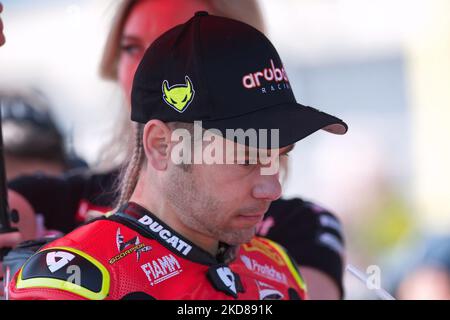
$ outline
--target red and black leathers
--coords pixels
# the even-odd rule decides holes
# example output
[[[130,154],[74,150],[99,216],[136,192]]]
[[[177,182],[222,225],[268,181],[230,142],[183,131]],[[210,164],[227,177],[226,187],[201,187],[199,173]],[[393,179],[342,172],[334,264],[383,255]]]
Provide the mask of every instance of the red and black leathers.
[[[222,244],[218,256],[214,257],[174,231],[148,211],[134,203],[129,203],[115,214],[92,222],[47,245],[28,260],[15,276],[9,287],[9,299],[222,299],[306,299],[305,285],[293,261],[282,247],[267,239],[255,237],[248,243],[235,248]]]

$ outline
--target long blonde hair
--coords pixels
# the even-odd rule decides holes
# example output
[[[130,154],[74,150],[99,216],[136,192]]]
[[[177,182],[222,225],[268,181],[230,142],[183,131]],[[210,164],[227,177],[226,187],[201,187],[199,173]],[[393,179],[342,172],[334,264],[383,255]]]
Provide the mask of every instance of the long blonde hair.
[[[100,73],[103,78],[116,81],[118,77],[118,72],[117,68],[120,55],[120,43],[124,26],[131,11],[134,5],[141,0],[123,0],[118,8],[115,16],[108,36],[100,65]],[[263,16],[259,5],[256,0],[202,0],[210,6],[211,10],[210,14],[231,18],[242,21],[254,27],[264,33],[266,32]]]

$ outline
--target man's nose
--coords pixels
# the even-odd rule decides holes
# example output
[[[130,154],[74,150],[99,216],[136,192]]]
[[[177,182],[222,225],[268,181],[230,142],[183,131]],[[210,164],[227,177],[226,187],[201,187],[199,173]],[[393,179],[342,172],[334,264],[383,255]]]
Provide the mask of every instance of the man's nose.
[[[261,176],[261,179],[257,185],[253,189],[253,197],[257,199],[263,200],[274,201],[280,198],[282,190],[278,175],[278,174],[274,175],[266,176]]]

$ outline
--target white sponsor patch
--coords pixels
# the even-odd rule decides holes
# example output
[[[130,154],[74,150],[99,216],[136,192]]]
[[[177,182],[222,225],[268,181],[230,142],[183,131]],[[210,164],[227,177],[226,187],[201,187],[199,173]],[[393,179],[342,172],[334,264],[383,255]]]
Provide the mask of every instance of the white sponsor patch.
[[[248,256],[242,255],[241,254],[241,259],[245,266],[250,270],[266,278],[285,284],[288,282],[287,277],[284,273],[277,271],[273,266],[266,264],[260,264],[257,260],[249,258]]]
[[[334,218],[327,215],[321,215],[320,218],[320,222],[321,226],[336,230],[338,233],[342,233],[342,230],[341,225],[338,220],[337,220]]]
[[[57,271],[68,264],[68,263],[76,257],[72,254],[64,251],[52,251],[46,254],[46,262],[49,269],[52,273],[56,272]]]
[[[319,242],[323,245],[327,247],[341,255],[343,254],[343,246],[340,240],[334,234],[328,233],[324,233],[319,236]]]
[[[179,274],[182,272],[181,266],[177,259],[171,254],[155,259],[150,262],[141,265],[141,269],[143,270],[147,277],[149,281],[151,286],[155,285]]]
[[[173,235],[170,231],[166,229],[156,221],[149,217],[150,216],[145,215],[137,221],[145,226],[147,226],[150,232],[160,239],[169,244],[176,250],[185,256],[192,250],[192,246],[188,244],[175,235]]]
[[[281,292],[272,286],[263,282],[259,281],[256,281],[259,293],[259,300],[281,300],[285,297],[284,296]]]
[[[237,294],[236,284],[235,281],[235,277],[231,270],[227,267],[221,267],[216,270],[218,275],[221,280],[225,285],[228,288],[235,294]]]

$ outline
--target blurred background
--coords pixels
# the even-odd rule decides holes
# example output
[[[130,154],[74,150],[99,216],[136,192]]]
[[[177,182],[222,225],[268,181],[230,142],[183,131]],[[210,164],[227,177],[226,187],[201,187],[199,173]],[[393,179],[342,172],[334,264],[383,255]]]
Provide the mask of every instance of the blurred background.
[[[346,233],[347,261],[364,271],[372,264],[381,267],[381,285],[392,293],[413,292],[418,285],[425,294],[427,285],[432,286],[431,296],[450,299],[450,223],[450,125],[450,0],[282,0],[261,0],[261,4],[268,27],[269,37],[278,49],[299,102],[316,107],[344,119],[350,125],[348,134],[342,137],[321,133],[309,137],[297,145],[290,157],[289,175],[285,187],[285,197],[299,196],[312,200],[335,213],[343,222]],[[106,36],[117,2],[112,0],[2,0],[5,8],[2,15],[7,42],[0,52],[0,88],[5,91],[21,88],[35,88],[47,96],[55,122],[65,137],[67,148],[90,164],[95,165],[101,146],[108,141],[109,132],[116,129],[115,123],[124,99],[112,84],[100,79],[97,71]],[[346,299],[375,298],[375,294],[347,272],[345,281]],[[414,270],[423,264],[429,272],[413,274],[413,282],[398,286],[406,270]],[[438,253],[429,254],[430,248],[439,248]]]

